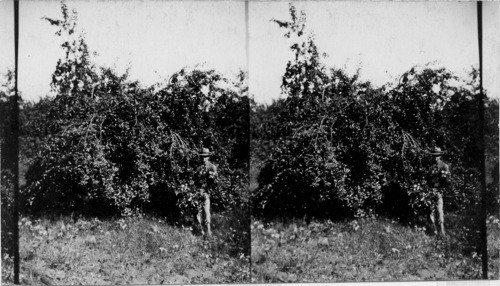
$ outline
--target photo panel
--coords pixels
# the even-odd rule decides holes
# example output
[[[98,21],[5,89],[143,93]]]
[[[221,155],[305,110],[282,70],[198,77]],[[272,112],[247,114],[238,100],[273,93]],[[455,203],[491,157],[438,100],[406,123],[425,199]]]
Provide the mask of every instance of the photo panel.
[[[12,242],[13,208],[13,164],[19,163],[19,231],[20,283],[25,284],[61,284],[65,285],[239,283],[250,282],[250,223],[248,183],[249,147],[249,106],[246,43],[245,2],[231,1],[19,1],[18,89],[22,99],[20,103],[19,162],[13,162],[9,141],[15,137],[7,133],[11,126],[14,62],[1,60],[2,88],[1,92],[2,124],[1,168],[2,208],[2,283],[12,284],[14,263]],[[10,21],[1,31],[8,41],[1,43],[2,53],[13,59],[14,31],[9,29],[14,23],[13,1],[1,1],[0,9],[2,21]]]
[[[294,1],[294,2],[251,2],[249,8],[250,46],[249,87],[256,104],[251,109],[251,147],[250,186],[252,197],[251,239],[252,283],[275,283],[450,280],[498,279],[498,169],[499,27],[499,3],[484,3],[479,10],[477,2],[363,2]],[[484,140],[480,128],[480,99],[484,105]],[[479,62],[478,35],[482,35],[482,67]],[[478,28],[478,17],[482,17],[482,27]],[[484,163],[485,169],[484,182],[481,167]],[[486,95],[482,100],[480,84]],[[482,145],[486,156],[482,162]],[[482,258],[487,256],[487,265]]]

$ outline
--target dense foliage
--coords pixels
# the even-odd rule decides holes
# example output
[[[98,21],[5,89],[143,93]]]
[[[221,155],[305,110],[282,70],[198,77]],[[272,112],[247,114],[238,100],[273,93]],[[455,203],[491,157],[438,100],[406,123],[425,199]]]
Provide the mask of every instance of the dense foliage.
[[[430,190],[429,173],[433,160],[428,151],[438,145],[446,150],[445,160],[452,165],[452,179],[445,193],[446,209],[459,211],[478,203],[479,198],[477,116],[477,72],[473,72],[468,80],[460,79],[445,69],[429,65],[414,68],[403,74],[397,82],[376,89],[370,82],[359,81],[358,74],[351,76],[336,68],[329,69],[323,65],[312,34],[305,36],[305,14],[290,6],[291,21],[273,21],[286,30],[285,37],[293,39],[292,50],[295,57],[287,64],[282,83],[282,90],[285,97],[266,107],[254,104],[251,112],[252,164],[260,169],[257,189],[253,191],[253,206],[255,214],[266,217],[325,217],[366,216],[377,212],[410,219],[428,207]],[[486,98],[487,122],[487,155],[489,166],[498,165],[498,102]],[[490,195],[496,194],[492,187]]]
[[[74,213],[104,215],[119,213],[130,214],[140,211],[150,211],[173,216],[192,209],[198,204],[193,180],[194,170],[200,163],[197,153],[202,146],[210,148],[215,154],[213,160],[219,166],[220,178],[212,198],[212,206],[217,211],[245,206],[247,199],[247,173],[249,153],[248,122],[249,103],[246,86],[246,74],[242,73],[234,80],[230,80],[215,71],[201,67],[182,69],[163,82],[147,87],[129,79],[128,71],[120,75],[110,68],[98,67],[93,63],[83,34],[77,31],[77,14],[62,3],[62,19],[44,18],[57,28],[56,35],[61,38],[64,57],[58,61],[52,79],[52,89],[55,96],[36,103],[28,103],[23,111],[26,117],[24,140],[26,153],[29,158],[26,182],[23,193],[28,211],[35,213]]]
[[[11,248],[13,241],[12,232],[14,199],[14,175],[13,171],[16,161],[14,150],[14,136],[18,136],[15,133],[12,117],[5,115],[10,115],[14,113],[15,102],[14,91],[14,72],[8,71],[5,75],[5,82],[2,82],[0,90],[0,121],[0,180],[1,202],[1,223],[2,231],[1,236],[2,254],[6,251],[12,252],[13,248]]]

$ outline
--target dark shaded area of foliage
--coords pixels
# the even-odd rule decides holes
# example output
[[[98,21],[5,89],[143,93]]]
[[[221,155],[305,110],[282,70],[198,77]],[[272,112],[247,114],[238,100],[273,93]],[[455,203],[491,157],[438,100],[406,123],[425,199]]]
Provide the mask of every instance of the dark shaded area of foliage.
[[[13,147],[14,139],[17,134],[15,134],[12,117],[7,116],[14,113],[15,102],[14,91],[14,72],[8,71],[5,75],[6,80],[2,85],[0,91],[0,122],[0,180],[1,202],[1,225],[2,229],[1,236],[2,254],[7,253],[11,256],[13,241],[12,232],[13,218],[12,214],[14,205],[13,195],[14,185],[14,179],[13,170],[16,163],[16,159]]]
[[[478,96],[478,75],[475,69],[467,79],[460,79],[445,69],[430,65],[414,67],[400,77],[399,81],[377,88],[369,82],[360,81],[357,74],[351,76],[339,69],[325,67],[314,41],[314,35],[305,33],[305,15],[290,5],[291,21],[273,21],[286,30],[285,37],[299,39],[290,46],[294,56],[287,66],[282,80],[282,90],[286,98],[275,101],[270,106],[252,105],[251,116],[252,156],[253,180],[257,179],[258,185],[252,192],[253,214],[265,218],[327,218],[334,219],[369,216],[376,213],[411,221],[428,212],[431,189],[429,176],[433,158],[428,151],[437,146],[445,150],[444,160],[451,165],[452,177],[444,192],[446,212],[461,212],[477,210],[480,201],[479,180]],[[486,98],[486,153],[489,181],[490,213],[498,209],[498,169],[494,170],[498,163],[498,101]]]

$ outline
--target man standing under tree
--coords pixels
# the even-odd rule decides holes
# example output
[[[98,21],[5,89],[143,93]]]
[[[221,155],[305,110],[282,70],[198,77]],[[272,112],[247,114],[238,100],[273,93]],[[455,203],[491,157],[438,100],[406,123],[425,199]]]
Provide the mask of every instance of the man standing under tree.
[[[212,235],[211,228],[210,200],[210,194],[215,190],[216,181],[218,177],[217,166],[208,160],[212,154],[208,148],[202,148],[202,152],[198,155],[203,159],[203,164],[197,169],[195,178],[196,186],[199,191],[201,196],[200,201],[198,204],[197,216],[196,217],[202,233],[204,236],[205,232],[203,222],[203,214],[204,218],[205,226],[207,230],[207,234],[209,237]]]
[[[430,154],[434,156],[435,162],[431,168],[430,173],[431,178],[430,183],[432,192],[431,201],[431,209],[430,218],[434,228],[434,232],[442,236],[445,236],[444,220],[443,199],[443,195],[444,191],[448,185],[450,175],[449,166],[441,160],[441,156],[443,153],[439,147],[435,147],[433,151]]]

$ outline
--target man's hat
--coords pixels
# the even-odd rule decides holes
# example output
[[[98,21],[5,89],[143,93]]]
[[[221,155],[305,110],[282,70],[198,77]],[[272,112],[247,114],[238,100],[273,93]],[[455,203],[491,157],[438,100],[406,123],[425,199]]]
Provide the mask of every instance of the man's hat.
[[[211,151],[207,148],[202,148],[200,153],[198,155],[202,157],[208,157],[212,155],[214,153],[210,152]]]
[[[434,156],[439,156],[443,154],[444,152],[442,151],[440,147],[434,147],[434,149],[429,153]]]

